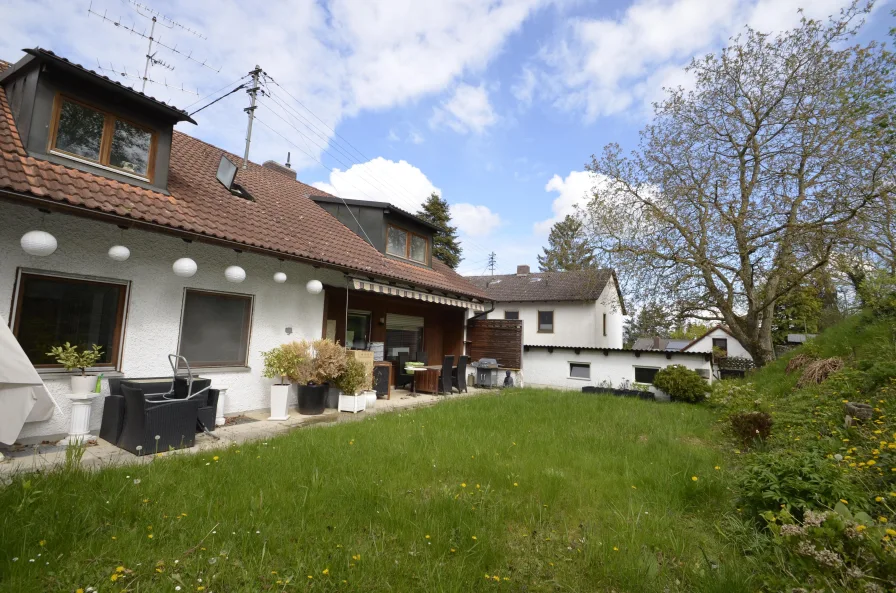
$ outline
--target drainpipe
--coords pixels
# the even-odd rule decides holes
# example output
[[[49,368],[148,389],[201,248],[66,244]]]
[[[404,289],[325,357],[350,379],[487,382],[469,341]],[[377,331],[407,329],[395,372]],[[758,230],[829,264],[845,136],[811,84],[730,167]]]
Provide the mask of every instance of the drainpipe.
[[[476,314],[469,319],[468,322],[476,319],[483,316],[487,316],[489,313],[494,311],[495,307],[495,303],[493,300],[491,303],[491,308],[485,311]]]

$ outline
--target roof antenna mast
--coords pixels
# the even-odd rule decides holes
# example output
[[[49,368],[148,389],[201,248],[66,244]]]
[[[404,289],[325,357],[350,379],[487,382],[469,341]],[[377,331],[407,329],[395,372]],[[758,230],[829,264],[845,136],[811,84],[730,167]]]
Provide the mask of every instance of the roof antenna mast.
[[[260,66],[256,65],[254,70],[250,72],[252,79],[252,86],[247,91],[250,97],[250,106],[244,109],[248,115],[248,123],[245,150],[242,168],[247,169],[251,139],[252,129],[254,117],[254,113],[256,109],[256,96],[259,89],[259,76],[262,71]]]
[[[488,263],[488,267],[491,271],[491,275],[494,276],[496,261],[496,253],[492,251],[489,255]]]

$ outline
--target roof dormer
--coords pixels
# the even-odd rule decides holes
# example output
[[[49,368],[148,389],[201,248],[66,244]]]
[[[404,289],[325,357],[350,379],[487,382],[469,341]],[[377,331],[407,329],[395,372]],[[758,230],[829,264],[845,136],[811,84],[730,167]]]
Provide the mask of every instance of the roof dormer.
[[[333,196],[312,195],[311,199],[339,220],[355,233],[370,243],[379,251],[388,257],[423,266],[432,267],[433,234],[444,229],[421,218],[385,202],[337,198]]]
[[[173,126],[180,121],[195,123],[187,113],[57,56],[48,50],[38,49],[25,50],[26,56],[0,74],[0,83],[5,89],[20,138],[30,156],[150,189],[167,191],[169,159]]]

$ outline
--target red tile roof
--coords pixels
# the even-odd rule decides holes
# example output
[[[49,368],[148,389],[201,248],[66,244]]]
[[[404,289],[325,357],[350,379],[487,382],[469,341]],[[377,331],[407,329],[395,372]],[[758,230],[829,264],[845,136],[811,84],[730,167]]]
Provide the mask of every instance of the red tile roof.
[[[20,139],[4,90],[0,86],[0,190],[16,192],[21,199],[51,200],[61,204],[151,224],[303,259],[366,276],[380,277],[464,296],[488,300],[484,292],[440,262],[434,262],[431,269],[387,258],[311,200],[308,195],[329,195],[324,192],[251,162],[246,170],[240,169],[235,180],[256,199],[250,201],[234,196],[215,179],[221,155],[240,165],[240,157],[175,130],[173,137],[169,174],[169,195],[135,186],[28,156]]]

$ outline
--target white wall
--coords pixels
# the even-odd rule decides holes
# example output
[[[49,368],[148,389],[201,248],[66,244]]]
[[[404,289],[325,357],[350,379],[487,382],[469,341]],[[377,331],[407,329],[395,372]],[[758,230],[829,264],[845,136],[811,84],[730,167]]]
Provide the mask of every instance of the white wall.
[[[615,288],[612,283],[608,283],[598,301],[569,302],[571,301],[496,303],[495,310],[488,315],[488,319],[504,319],[504,311],[518,311],[520,319],[524,321],[524,344],[587,347],[621,348],[623,344],[623,316]],[[539,310],[554,310],[554,333],[538,333],[537,314]],[[603,335],[603,313],[607,313],[607,336]]]
[[[746,350],[738,340],[720,328],[716,328],[700,340],[690,346],[686,351],[693,352],[712,352],[712,340],[715,338],[723,338],[727,339],[728,353],[728,357],[740,357],[752,360],[750,353]]]
[[[249,370],[200,373],[212,379],[212,386],[228,386],[225,411],[229,413],[264,408],[269,405],[269,381],[261,376],[262,363],[260,352],[288,341],[319,338],[321,333],[324,295],[309,295],[304,284],[312,278],[338,285],[342,283],[342,273],[284,261],[281,268],[289,277],[285,284],[276,284],[271,277],[282,265],[275,258],[245,253],[237,256],[233,250],[194,242],[189,245],[177,238],[136,230],[120,231],[117,226],[59,214],[47,215],[41,225],[41,215],[35,208],[0,203],[0,322],[9,323],[14,285],[18,267],[130,281],[130,294],[121,367],[124,376],[139,377],[164,376],[171,374],[166,355],[177,351],[184,287],[246,294],[255,296],[249,351]],[[56,397],[64,413],[55,412],[48,421],[26,424],[20,439],[66,434],[68,430],[70,405],[65,397]],[[21,250],[19,242],[23,233],[36,229],[47,230],[58,240],[58,250],[49,257],[31,257]],[[174,276],[170,266],[175,260],[187,254],[198,263],[198,273],[190,279]],[[247,279],[241,284],[230,283],[223,276],[224,269],[236,262],[247,271]],[[114,262],[105,255],[109,247],[119,242],[130,248],[131,256],[127,262]],[[70,391],[67,377],[44,375],[45,382],[55,396]],[[99,430],[102,398],[94,402],[91,429]],[[285,334],[285,327],[292,327],[292,335]]]
[[[527,386],[543,386],[577,390],[589,385],[597,385],[604,381],[609,381],[613,387],[619,387],[623,381],[635,382],[635,367],[662,368],[676,364],[684,366],[692,370],[704,369],[711,372],[711,362],[706,360],[704,356],[692,354],[672,354],[671,359],[667,359],[665,353],[642,353],[637,358],[634,352],[624,350],[610,351],[605,355],[601,350],[582,350],[577,355],[573,349],[555,348],[551,353],[545,348],[533,348],[523,354],[523,371]],[[591,364],[591,379],[569,378],[569,366],[571,362]]]

